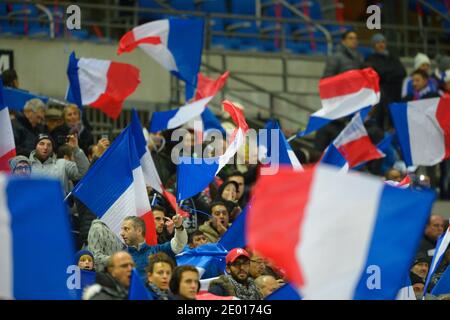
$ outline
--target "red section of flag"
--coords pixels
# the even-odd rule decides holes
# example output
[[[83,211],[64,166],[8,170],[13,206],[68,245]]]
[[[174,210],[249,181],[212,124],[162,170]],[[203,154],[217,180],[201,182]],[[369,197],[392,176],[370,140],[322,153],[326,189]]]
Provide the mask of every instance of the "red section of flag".
[[[301,226],[304,220],[305,210],[308,203],[314,172],[314,168],[309,168],[302,172],[296,172],[286,167],[281,167],[277,174],[260,176],[253,190],[252,199],[247,218],[246,233],[249,247],[270,260],[285,271],[288,279],[297,286],[301,286],[304,282],[300,265],[297,259],[296,249],[301,241]],[[273,203],[277,203],[275,213]],[[276,214],[282,212],[282,217]]]
[[[384,157],[384,154],[379,151],[375,145],[371,142],[370,137],[366,135],[342,145],[337,148],[347,161],[349,163],[349,167],[352,168],[364,162]]]
[[[131,65],[122,63],[111,62],[107,75],[107,86],[105,91],[91,106],[99,109],[113,119],[117,119],[121,112],[124,100],[135,91],[140,82],[140,70]]]
[[[173,209],[175,209],[179,215],[180,215],[184,218],[189,218],[190,216],[191,215],[187,212],[179,208],[178,208],[175,196],[171,193],[164,189],[163,188],[163,192],[164,196],[169,202]]]
[[[444,135],[445,149],[445,155],[444,159],[450,157],[450,97],[441,97],[437,107],[436,116],[436,118],[439,124],[442,129]]]
[[[219,91],[220,91],[225,84],[229,75],[229,70],[223,74],[217,79],[212,79],[207,77],[200,73],[198,75],[196,94],[194,100],[195,101],[211,96],[213,96]]]
[[[145,240],[148,245],[158,245],[156,229],[154,219],[153,213],[150,211],[141,216],[141,217],[144,221],[145,222],[146,230]]]
[[[371,89],[378,93],[380,91],[379,86],[379,77],[376,71],[371,68],[367,68],[360,70],[351,70],[334,76],[321,79],[319,83],[319,93],[321,99],[327,99],[350,94],[355,93],[364,88]]]
[[[15,156],[16,156],[16,150],[14,149],[1,156],[0,157],[0,171],[9,172],[10,172],[10,169],[8,161]]]
[[[145,44],[158,45],[162,43],[160,37],[158,36],[145,37],[141,39],[137,40],[136,41],[134,35],[133,31],[129,31],[121,38],[119,42],[119,46],[117,50],[117,54],[119,55],[125,52],[130,52],[132,51],[141,44]]]

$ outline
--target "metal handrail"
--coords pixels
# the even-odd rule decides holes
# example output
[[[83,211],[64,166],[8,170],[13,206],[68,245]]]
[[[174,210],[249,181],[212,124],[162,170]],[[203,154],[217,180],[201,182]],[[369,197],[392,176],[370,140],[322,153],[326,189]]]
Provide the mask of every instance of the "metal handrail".
[[[41,10],[47,16],[49,23],[49,28],[50,38],[55,38],[55,25],[53,15],[49,9],[43,5],[38,3],[35,4],[35,5],[37,9]]]
[[[314,21],[309,17],[288,2],[284,0],[273,0],[276,2],[280,3],[289,10],[293,13],[306,21],[306,22],[311,24],[324,34],[327,44],[327,54],[330,55],[332,54],[333,46],[333,41],[330,32],[324,27],[320,24]]]

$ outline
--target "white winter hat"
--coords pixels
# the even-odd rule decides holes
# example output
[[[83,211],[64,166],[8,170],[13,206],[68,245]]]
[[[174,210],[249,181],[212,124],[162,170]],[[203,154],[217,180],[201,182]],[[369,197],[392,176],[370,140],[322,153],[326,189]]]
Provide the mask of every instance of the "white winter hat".
[[[431,65],[431,62],[428,56],[422,53],[419,53],[415,56],[414,61],[414,70],[420,69],[418,68],[424,64],[428,64]]]

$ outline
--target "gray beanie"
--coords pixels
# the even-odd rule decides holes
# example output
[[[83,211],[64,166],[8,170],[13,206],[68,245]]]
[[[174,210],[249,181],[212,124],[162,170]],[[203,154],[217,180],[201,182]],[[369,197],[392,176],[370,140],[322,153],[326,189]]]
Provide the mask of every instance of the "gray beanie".
[[[17,165],[22,162],[26,162],[27,164],[31,166],[31,162],[30,162],[29,158],[26,157],[22,155],[19,155],[14,157],[9,160],[9,164],[11,171],[14,171]]]

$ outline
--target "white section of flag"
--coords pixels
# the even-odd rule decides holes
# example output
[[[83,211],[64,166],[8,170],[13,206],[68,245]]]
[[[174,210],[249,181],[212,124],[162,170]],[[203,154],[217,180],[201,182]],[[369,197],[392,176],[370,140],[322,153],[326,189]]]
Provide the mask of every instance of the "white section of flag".
[[[108,71],[112,61],[106,60],[102,60],[86,58],[80,58],[78,62],[78,73],[82,103],[88,105],[96,101],[106,90],[108,81],[107,76]]]

